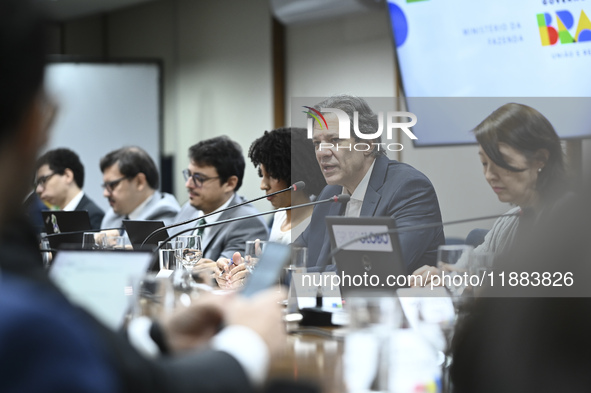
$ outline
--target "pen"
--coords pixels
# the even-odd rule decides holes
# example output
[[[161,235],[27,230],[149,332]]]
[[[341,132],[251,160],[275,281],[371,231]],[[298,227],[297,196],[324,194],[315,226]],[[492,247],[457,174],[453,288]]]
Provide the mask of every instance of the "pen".
[[[228,271],[233,264],[234,266],[234,263],[232,259],[230,259],[230,261],[228,265],[227,265],[228,267]],[[219,276],[220,278],[223,277],[224,272],[220,272]]]

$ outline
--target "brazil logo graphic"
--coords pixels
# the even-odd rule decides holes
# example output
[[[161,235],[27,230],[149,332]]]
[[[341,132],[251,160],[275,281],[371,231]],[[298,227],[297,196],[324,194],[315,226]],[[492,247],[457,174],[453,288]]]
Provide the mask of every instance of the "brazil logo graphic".
[[[553,45],[560,41],[560,44],[565,44],[588,41],[591,41],[591,22],[583,10],[581,10],[576,30],[573,37],[570,31],[576,23],[571,12],[564,10],[561,11],[556,11],[556,26],[553,26],[553,19],[551,13],[541,13],[537,14],[537,19],[542,45],[545,46]]]

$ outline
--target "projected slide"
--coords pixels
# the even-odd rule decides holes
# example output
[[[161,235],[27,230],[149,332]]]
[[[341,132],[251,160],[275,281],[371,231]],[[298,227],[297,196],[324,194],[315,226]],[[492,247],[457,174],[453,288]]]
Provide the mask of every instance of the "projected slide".
[[[413,130],[418,138],[416,146],[474,143],[474,139],[468,131],[475,126],[476,115],[484,117],[493,110],[495,105],[506,102],[519,102],[535,107],[551,120],[561,138],[590,138],[591,111],[582,108],[590,108],[591,99],[591,0],[559,0],[481,0],[387,0],[404,92],[407,98],[408,110],[421,115]],[[470,111],[466,106],[467,101],[449,101],[449,97],[470,97],[499,98],[499,100],[477,100],[470,103]],[[537,100],[531,97],[548,99]]]

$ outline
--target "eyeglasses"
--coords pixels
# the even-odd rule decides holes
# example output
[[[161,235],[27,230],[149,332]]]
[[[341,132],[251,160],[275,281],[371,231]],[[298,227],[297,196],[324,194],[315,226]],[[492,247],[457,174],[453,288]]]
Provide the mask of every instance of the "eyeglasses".
[[[124,177],[112,181],[106,182],[101,185],[101,187],[105,189],[110,193],[112,193],[117,186],[118,186],[120,182],[128,178],[128,176],[124,176]]]
[[[34,183],[35,188],[39,187],[40,186],[45,187],[46,184],[49,179],[53,176],[57,174],[55,172],[48,175],[37,178]]]
[[[192,174],[189,170],[190,169],[186,169],[182,171],[184,177],[186,182],[189,178],[192,178],[194,185],[198,188],[202,187],[204,182],[209,181],[207,180],[219,179],[219,176],[213,177],[208,177],[201,174],[197,173]]]

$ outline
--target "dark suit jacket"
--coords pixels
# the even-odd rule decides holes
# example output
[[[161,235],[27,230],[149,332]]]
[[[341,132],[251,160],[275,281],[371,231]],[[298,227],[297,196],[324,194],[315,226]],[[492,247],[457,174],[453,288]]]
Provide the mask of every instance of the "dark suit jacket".
[[[205,350],[180,356],[162,357],[154,360],[145,358],[135,350],[123,335],[113,332],[84,311],[70,304],[94,331],[97,345],[104,348],[110,362],[117,371],[123,392],[173,392],[252,392],[253,388],[239,363],[230,355],[221,351]],[[35,235],[30,226],[22,221],[17,221],[7,227],[10,231],[4,231],[0,236],[0,268],[4,271],[12,273],[33,281],[38,285],[65,299],[59,290],[49,279],[43,267]],[[23,354],[35,348],[28,347]]]
[[[120,392],[120,380],[105,348],[100,345],[95,329],[78,310],[72,307],[62,296],[47,290],[36,282],[3,272],[0,278],[0,345],[0,365],[3,371],[0,380],[0,392],[77,392],[110,393]]]
[[[84,194],[78,205],[76,206],[75,210],[80,211],[87,211],[89,215],[92,229],[101,229],[101,223],[105,214],[105,212],[89,198]]]
[[[436,193],[429,179],[423,174],[409,165],[392,160],[382,155],[376,159],[362,206],[360,217],[381,216],[394,217],[398,228],[424,224],[441,223],[441,216]],[[316,205],[309,226],[295,243],[308,247],[308,267],[324,267],[327,263],[326,259],[330,251],[330,239],[324,217],[341,215],[341,203]],[[399,233],[402,254],[409,273],[422,265],[435,265],[438,245],[444,244],[444,234],[442,226],[434,228],[411,231]],[[341,193],[342,186],[330,186],[325,187],[318,197],[319,201]]]

